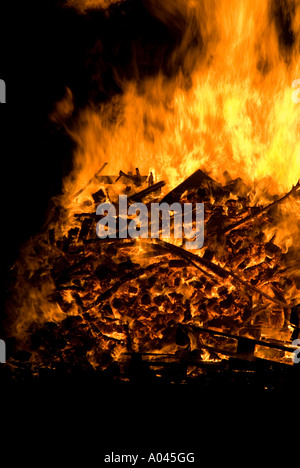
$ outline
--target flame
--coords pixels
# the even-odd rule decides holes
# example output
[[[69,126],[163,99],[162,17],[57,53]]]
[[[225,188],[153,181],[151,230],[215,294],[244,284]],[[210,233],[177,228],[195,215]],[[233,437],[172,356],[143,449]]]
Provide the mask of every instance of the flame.
[[[292,18],[292,28],[295,44],[291,52],[285,52],[278,37],[273,2],[249,1],[194,1],[188,2],[172,0],[162,5],[155,1],[146,3],[152,13],[166,23],[184,17],[187,24],[182,43],[170,59],[175,61],[185,47],[186,57],[173,78],[167,79],[161,72],[158,76],[136,81],[122,82],[123,94],[114,98],[109,104],[102,105],[100,111],[89,106],[85,108],[69,130],[77,145],[75,156],[75,171],[65,182],[65,192],[80,188],[104,161],[108,161],[107,173],[114,173],[117,167],[127,172],[138,166],[142,172],[148,173],[149,167],[153,167],[158,176],[167,180],[172,187],[200,167],[219,180],[225,168],[233,178],[239,176],[247,182],[256,183],[268,177],[273,192],[286,190],[294,184],[300,172],[300,147],[299,136],[300,108],[292,100],[292,81],[300,75],[298,59],[296,52],[299,46],[300,10],[299,5]],[[195,50],[188,41],[195,35],[200,35],[201,43]]]
[[[138,76],[130,80],[121,79],[115,71],[115,78],[122,92],[98,107],[90,104],[73,116],[74,104],[72,90],[67,89],[65,98],[58,103],[50,119],[65,127],[76,144],[73,170],[64,181],[64,194],[61,204],[65,212],[65,224],[61,234],[66,234],[74,222],[71,215],[81,203],[86,203],[98,184],[91,184],[88,189],[75,199],[71,196],[83,188],[103,164],[107,163],[106,174],[117,175],[119,171],[134,172],[137,166],[142,174],[154,173],[155,180],[166,180],[165,192],[169,191],[199,168],[218,181],[223,181],[225,170],[233,178],[240,177],[250,187],[253,204],[270,200],[273,195],[290,190],[300,177],[300,106],[292,101],[292,82],[300,76],[300,64],[297,53],[300,46],[300,3],[289,0],[282,2],[262,0],[167,0],[163,3],[156,0],[145,0],[144,4],[151,15],[164,24],[174,34],[182,38],[168,57],[168,77],[162,70],[154,76]],[[281,210],[281,222],[275,226],[276,241],[285,252],[299,244],[299,210],[299,203],[293,198]],[[65,315],[57,304],[54,311],[47,301],[53,290],[50,278],[44,290],[32,289],[38,303],[43,301],[43,320],[60,320]],[[66,5],[83,13],[92,8],[106,8],[117,2],[113,0],[67,0]],[[29,305],[24,301],[18,321],[25,327],[27,322],[40,320],[38,312],[32,305],[29,296]],[[124,332],[110,329],[102,333],[118,341],[124,339]],[[178,291],[184,291],[185,298],[191,299],[193,292],[183,281]],[[118,357],[126,347],[120,342],[112,353]],[[142,265],[141,255],[147,251],[139,243],[136,255]],[[140,335],[132,342],[133,350],[139,350]],[[151,340],[162,336],[161,330],[151,331]],[[274,236],[274,228],[265,233],[268,240]],[[128,316],[128,327],[134,329],[134,320]],[[97,364],[97,357],[89,350],[93,365]],[[289,268],[298,273],[298,265],[291,264]],[[299,295],[293,288],[290,297]],[[212,298],[218,293],[212,287]],[[211,310],[212,318],[217,314],[216,310]],[[146,318],[143,324],[146,330],[148,326]],[[192,304],[192,315],[197,307]],[[41,267],[31,265],[34,271]],[[209,353],[205,353],[204,359],[209,359]],[[156,296],[163,293],[158,289]]]

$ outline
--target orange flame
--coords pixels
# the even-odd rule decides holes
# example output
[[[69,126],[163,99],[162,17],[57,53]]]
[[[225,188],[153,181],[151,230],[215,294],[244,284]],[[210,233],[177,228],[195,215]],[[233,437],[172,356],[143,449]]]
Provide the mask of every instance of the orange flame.
[[[180,16],[185,19],[187,26],[183,41],[171,58],[175,63],[177,54],[186,54],[182,66],[171,80],[162,75],[141,81],[121,83],[124,93],[101,107],[100,111],[87,107],[69,130],[77,144],[75,159],[75,172],[65,183],[65,192],[71,192],[82,186],[104,162],[108,162],[107,173],[114,173],[118,170],[132,170],[137,166],[147,174],[150,166],[154,168],[159,177],[166,179],[172,187],[200,167],[218,180],[226,168],[232,177],[240,176],[247,182],[256,182],[268,176],[274,192],[288,189],[296,182],[300,172],[300,147],[299,138],[300,108],[292,100],[292,83],[300,74],[297,52],[287,52],[281,47],[270,2],[229,0],[215,1],[186,1],[175,0],[162,3],[156,1],[146,2],[150,11],[168,24]],[[293,50],[299,49],[300,9],[299,4],[293,17],[292,25],[295,44]],[[195,50],[189,42],[196,29],[203,45]]]

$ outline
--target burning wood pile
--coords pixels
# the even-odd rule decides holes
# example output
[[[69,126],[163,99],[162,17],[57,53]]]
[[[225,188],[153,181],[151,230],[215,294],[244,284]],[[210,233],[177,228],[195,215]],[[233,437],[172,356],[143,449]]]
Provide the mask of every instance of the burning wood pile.
[[[100,171],[92,181],[99,184],[98,190],[82,203],[78,203],[78,196],[90,186],[91,180],[72,201],[72,211],[68,213],[61,208],[55,207],[43,232],[27,246],[23,257],[15,266],[13,289],[19,292],[11,300],[9,305],[13,319],[9,325],[15,350],[9,361],[12,371],[18,373],[25,369],[37,375],[44,369],[112,372],[118,379],[129,380],[134,368],[138,374],[145,372],[145,362],[151,375],[159,377],[172,363],[179,367],[170,379],[182,381],[202,375],[206,365],[219,366],[231,357],[241,358],[251,362],[257,357],[284,363],[291,363],[291,340],[298,337],[300,307],[297,303],[300,287],[300,280],[289,267],[294,253],[292,248],[284,251],[276,242],[276,235],[270,236],[271,228],[285,219],[281,209],[288,198],[299,198],[299,182],[284,196],[269,197],[269,203],[262,205],[251,203],[251,189],[240,179],[231,180],[225,173],[226,184],[221,185],[199,169],[171,192],[161,195],[164,181],[153,183],[153,177],[129,178],[121,171],[119,176],[127,180],[121,187],[129,196],[129,203],[138,200],[146,204],[161,201],[185,203],[205,202],[205,239],[203,248],[194,252],[184,249],[185,240],[139,239],[99,239],[96,235],[96,207],[99,202],[109,198],[110,188],[120,189],[114,180],[109,186],[105,177],[100,178]]]

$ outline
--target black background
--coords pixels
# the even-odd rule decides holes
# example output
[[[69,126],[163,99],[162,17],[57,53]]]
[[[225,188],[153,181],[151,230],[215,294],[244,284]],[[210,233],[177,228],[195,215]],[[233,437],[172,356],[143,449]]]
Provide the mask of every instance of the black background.
[[[60,192],[63,176],[71,170],[74,145],[64,130],[49,122],[49,115],[56,101],[64,95],[66,85],[73,89],[76,113],[90,100],[97,104],[122,91],[112,77],[115,68],[121,76],[137,78],[157,73],[161,68],[168,77],[177,72],[169,64],[168,58],[179,42],[185,26],[180,21],[170,29],[151,16],[141,1],[131,1],[116,9],[109,19],[101,12],[82,17],[73,11],[62,8],[61,2],[45,0],[23,2],[1,2],[0,57],[0,78],[7,82],[7,103],[0,106],[1,196],[1,280],[3,300],[9,269],[18,254],[20,246],[40,229],[45,219],[50,198]],[[196,388],[152,388],[130,387],[104,388],[83,382],[64,386],[57,381],[48,387],[27,388],[20,386],[2,394],[1,405],[6,408],[8,415],[3,428],[6,444],[3,450],[12,462],[28,461],[39,466],[44,466],[46,460],[57,464],[76,460],[88,466],[94,461],[99,466],[103,466],[103,454],[110,450],[121,453],[135,453],[138,449],[178,451],[184,449],[198,453],[199,466],[205,466],[204,455],[213,463],[232,461],[240,466],[248,461],[255,462],[263,455],[264,465],[274,458],[274,438],[282,436],[283,426],[278,425],[281,414],[277,401],[273,406],[268,399],[268,412],[259,404],[260,394],[227,395],[221,388],[216,388],[214,394],[201,392]],[[102,40],[103,52],[92,54],[92,49],[98,37]],[[195,46],[201,50],[201,39],[195,38]],[[133,43],[136,48],[135,58],[131,57]],[[298,404],[289,394],[287,402]]]

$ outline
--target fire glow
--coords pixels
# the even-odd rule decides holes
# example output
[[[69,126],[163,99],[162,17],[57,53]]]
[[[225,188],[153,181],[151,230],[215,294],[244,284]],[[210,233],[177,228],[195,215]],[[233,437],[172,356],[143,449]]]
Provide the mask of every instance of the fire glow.
[[[88,103],[75,116],[73,93],[69,88],[50,118],[62,127],[76,144],[73,169],[63,182],[63,194],[52,202],[55,206],[43,231],[26,245],[15,267],[17,272],[14,287],[18,292],[9,305],[10,313],[9,334],[17,339],[19,346],[30,353],[33,368],[56,366],[72,353],[72,343],[84,342],[80,362],[95,369],[104,369],[118,362],[121,375],[128,355],[175,356],[191,353],[197,360],[189,361],[187,375],[200,375],[199,362],[219,362],[235,353],[252,361],[255,356],[291,364],[292,339],[297,338],[300,325],[300,229],[299,180],[300,172],[299,106],[293,103],[291,85],[296,76],[300,76],[300,6],[291,1],[261,0],[169,0],[164,2],[146,0],[147,13],[179,39],[164,60],[167,72],[162,68],[156,73],[121,79],[115,71],[121,92],[97,106]],[[194,232],[192,217],[177,225],[177,235],[165,242],[159,239],[158,209],[165,202],[171,211],[182,211],[182,206],[190,208],[201,199]],[[125,8],[126,0],[117,7],[114,1],[68,1],[84,15],[91,8],[112,5],[116,8]],[[60,343],[51,358],[46,352],[48,336]],[[148,173],[154,174],[158,185],[146,187]],[[132,174],[135,167],[144,175],[139,184]],[[165,227],[164,237],[169,238],[170,215]],[[195,233],[200,233],[194,242],[188,242]],[[95,215],[106,216],[98,222]],[[212,329],[222,330],[213,336]],[[275,349],[275,340],[282,348]],[[108,17],[114,11],[107,8]]]

